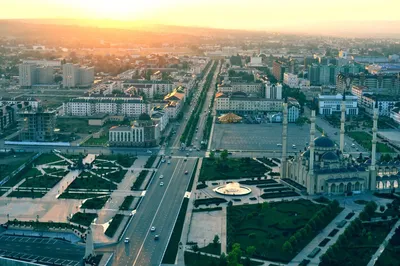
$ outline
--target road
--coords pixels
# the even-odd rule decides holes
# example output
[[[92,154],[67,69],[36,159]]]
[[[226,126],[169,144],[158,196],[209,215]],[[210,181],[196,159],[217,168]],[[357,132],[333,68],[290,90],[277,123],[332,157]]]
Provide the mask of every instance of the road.
[[[164,253],[168,244],[169,238],[174,226],[180,207],[197,159],[190,157],[186,163],[183,158],[172,158],[170,165],[166,164],[162,164],[154,177],[152,182],[147,190],[142,202],[126,231],[125,236],[130,238],[130,243],[126,245],[123,241],[117,245],[112,265],[125,266],[140,265],[160,265]],[[156,232],[149,232],[152,226],[156,226]],[[158,241],[154,240],[155,233],[160,236]],[[165,177],[162,179],[158,178],[161,174]],[[187,169],[188,175],[184,174]],[[160,186],[161,181],[164,185]]]

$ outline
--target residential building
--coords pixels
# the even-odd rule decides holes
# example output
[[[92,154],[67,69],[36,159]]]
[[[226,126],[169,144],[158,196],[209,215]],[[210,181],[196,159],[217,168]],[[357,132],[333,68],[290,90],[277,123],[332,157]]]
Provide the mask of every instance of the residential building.
[[[284,73],[285,73],[287,68],[287,64],[285,62],[276,60],[276,61],[273,62],[273,67],[272,72],[273,76],[278,80],[276,81],[282,82],[284,77]]]
[[[42,66],[36,68],[36,80],[35,85],[49,85],[54,83],[54,67],[50,66]]]
[[[363,86],[352,86],[351,93],[355,96],[357,97],[359,106],[361,106],[362,96],[367,93],[371,94],[372,92],[367,87]]]
[[[20,105],[21,109],[23,107],[31,106],[29,107],[33,110],[39,109],[37,108],[41,107],[41,101],[37,99],[30,97],[13,97],[15,98],[0,97],[0,106],[8,105],[12,105],[13,104],[17,106]]]
[[[159,127],[160,132],[163,132],[167,126],[169,122],[169,116],[167,111],[163,108],[160,106],[152,108],[151,113],[151,120],[152,120],[154,124],[158,125]]]
[[[224,93],[228,93],[243,92],[247,94],[261,95],[262,94],[263,84],[259,82],[231,82],[230,84],[226,84],[218,85],[218,91]]]
[[[129,117],[137,117],[143,113],[150,113],[150,105],[144,101],[142,97],[136,96],[138,97],[81,97],[72,99],[63,105],[64,114],[68,116],[92,116],[98,114],[123,115]]]
[[[289,123],[293,123],[297,121],[300,116],[300,111],[301,107],[298,101],[294,98],[290,98],[292,97],[288,98],[288,121]]]
[[[278,83],[279,84],[268,84],[266,85],[266,89],[265,98],[268,99],[281,100],[282,98],[282,85]]]
[[[324,115],[332,115],[332,114],[341,112],[341,105],[343,100],[343,96],[340,94],[336,94],[338,95],[318,95],[318,102],[319,114]],[[356,96],[352,96],[346,95],[345,100],[346,114],[349,115],[358,115],[359,110],[358,109],[358,103],[357,98]]]
[[[94,80],[94,68],[92,67],[81,67],[77,64],[74,64],[68,63],[63,65],[63,87],[66,88],[85,87],[89,87],[93,84]]]
[[[391,113],[391,111],[399,101],[399,97],[394,97],[382,95],[377,95],[364,93],[361,97],[361,103],[360,107],[364,108],[365,112],[369,114],[369,115],[373,115],[373,110],[377,101],[378,107],[378,112],[379,116],[385,116],[389,117]]]
[[[183,102],[178,100],[174,101],[169,101],[165,107],[165,109],[170,119],[176,119],[180,113],[182,109],[183,105]]]
[[[173,91],[174,87],[173,83],[168,81],[161,81],[155,80],[151,81],[145,80],[127,80],[123,82],[123,86],[126,88],[130,87],[134,87],[137,92],[140,93],[144,93],[147,98],[154,98],[154,96],[159,95],[163,96]]]
[[[61,60],[44,60],[30,59],[26,59],[21,61],[23,62],[21,63],[26,64],[33,64],[39,66],[51,67],[56,68],[60,68],[61,66]]]
[[[19,135],[20,141],[37,142],[50,141],[54,141],[55,137],[54,132],[56,121],[56,110],[50,111],[39,110],[26,110],[18,112],[19,117],[19,121],[20,133]]]
[[[341,93],[346,89],[346,84],[345,82],[346,78],[350,78],[350,86],[363,86],[368,88],[372,92],[376,94],[389,95],[395,96],[400,94],[400,74],[376,74],[378,75],[361,73],[357,74],[351,74],[345,75],[341,73],[337,77],[337,91]]]
[[[299,84],[299,80],[297,75],[296,74],[288,73],[284,73],[284,77],[283,82],[285,84],[291,88],[298,88]]]
[[[17,109],[18,109],[16,105],[15,104],[11,104],[9,105],[4,105],[0,107],[0,133],[1,133],[6,129],[16,122]]]
[[[34,85],[36,81],[36,65],[32,64],[20,64],[19,67],[19,83],[21,87],[30,87]]]
[[[150,80],[153,81],[161,81],[162,79],[162,73],[161,71],[157,71],[151,75],[150,76]]]
[[[254,97],[249,97],[244,93],[238,92],[240,93],[233,93],[230,95],[226,95],[220,92],[216,97],[216,110],[218,114],[233,112],[237,114],[254,114],[272,112],[277,112],[282,111],[282,100],[274,99],[269,99]]]

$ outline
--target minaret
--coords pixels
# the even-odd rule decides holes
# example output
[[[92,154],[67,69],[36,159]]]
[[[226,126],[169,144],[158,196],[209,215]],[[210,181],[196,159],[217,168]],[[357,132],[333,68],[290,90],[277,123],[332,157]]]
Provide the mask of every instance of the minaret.
[[[342,154],[344,151],[344,143],[345,125],[345,114],[346,110],[345,99],[345,90],[343,93],[343,97],[341,105],[341,118],[340,123],[341,121],[340,136],[340,150]]]
[[[370,176],[370,185],[369,189],[371,190],[375,190],[376,188],[376,146],[377,140],[378,120],[378,107],[377,102],[376,100],[375,105],[373,112],[373,125],[372,134],[373,132],[372,141],[372,152],[371,157]]]
[[[288,113],[287,99],[285,99],[285,101],[283,104],[283,121],[282,126],[283,124],[282,135],[282,153],[281,172],[281,178],[287,178],[287,129],[288,121],[287,117]]]
[[[315,148],[315,142],[314,144],[315,134],[315,110],[311,110],[311,115],[310,122],[311,120],[310,135],[310,148],[309,167],[308,171],[307,188],[307,192],[311,195],[315,194],[314,193],[314,186],[315,182],[314,169]]]

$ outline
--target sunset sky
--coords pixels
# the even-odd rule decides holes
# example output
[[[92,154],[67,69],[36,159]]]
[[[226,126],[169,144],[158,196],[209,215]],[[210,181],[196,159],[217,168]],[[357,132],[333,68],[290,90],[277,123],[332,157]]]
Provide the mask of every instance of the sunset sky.
[[[164,24],[188,26],[199,26],[221,28],[254,29],[277,29],[291,27],[309,27],[337,21],[386,21],[399,20],[400,0],[337,0],[331,1],[321,0],[214,0],[1,0],[0,13],[0,19],[27,18],[68,18],[93,19],[138,20]]]

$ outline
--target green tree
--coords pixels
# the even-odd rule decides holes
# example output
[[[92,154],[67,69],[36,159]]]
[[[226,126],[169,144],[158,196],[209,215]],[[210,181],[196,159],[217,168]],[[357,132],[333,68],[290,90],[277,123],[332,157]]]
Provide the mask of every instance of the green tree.
[[[249,258],[251,258],[254,254],[256,251],[256,247],[254,246],[248,246],[246,249],[246,256]]]
[[[216,246],[219,244],[219,236],[217,235],[215,235],[213,241],[213,245]]]
[[[226,253],[222,253],[220,256],[219,260],[219,264],[217,265],[222,266],[227,266],[227,258],[225,254]]]
[[[212,160],[216,159],[215,158],[215,152],[211,151],[209,155],[209,158]]]
[[[288,253],[292,253],[293,252],[293,248],[291,243],[287,241],[283,244],[282,249],[283,251]]]
[[[227,260],[228,264],[228,266],[242,266],[242,264],[240,264],[242,253],[241,249],[240,248],[240,244],[236,243],[234,245],[233,243],[232,249],[228,254]]]
[[[220,157],[223,161],[227,161],[226,160],[228,156],[228,152],[226,149],[222,151],[220,155]]]

